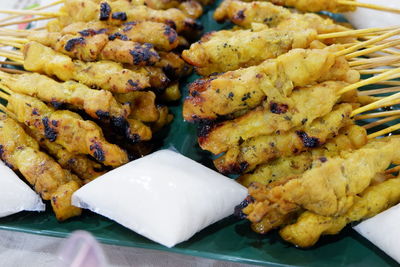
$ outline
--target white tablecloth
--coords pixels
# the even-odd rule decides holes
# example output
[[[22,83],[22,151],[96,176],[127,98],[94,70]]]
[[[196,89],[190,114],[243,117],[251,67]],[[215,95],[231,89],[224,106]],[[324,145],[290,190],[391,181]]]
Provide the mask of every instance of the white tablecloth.
[[[55,267],[59,264],[57,257],[58,250],[61,244],[64,239],[9,231],[0,230],[0,266],[25,267]],[[218,261],[214,260],[170,253],[144,249],[106,245],[101,244],[106,255],[108,263],[112,266],[124,266],[147,267],[157,266],[168,267],[179,267],[183,266],[198,267],[204,267],[208,266],[219,267],[250,267],[254,265],[239,264],[231,262]]]

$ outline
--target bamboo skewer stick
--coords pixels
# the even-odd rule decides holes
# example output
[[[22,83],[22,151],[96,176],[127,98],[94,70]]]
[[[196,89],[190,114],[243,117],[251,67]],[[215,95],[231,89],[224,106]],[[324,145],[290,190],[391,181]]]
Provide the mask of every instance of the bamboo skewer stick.
[[[385,173],[389,174],[398,172],[399,170],[400,172],[400,165],[398,166],[397,166],[387,170]]]
[[[363,126],[366,130],[367,130],[371,129],[375,127],[383,124],[400,118],[400,117],[398,114],[397,116],[393,116],[387,117],[383,119],[373,122],[370,123]]]
[[[341,37],[354,36],[354,37],[359,36],[363,36],[367,34],[384,32],[392,30],[393,30],[400,27],[397,26],[391,26],[393,27],[375,28],[371,28],[355,30],[344,31],[318,35],[318,39],[322,40],[324,39],[337,38]]]
[[[377,82],[395,78],[396,77],[400,77],[400,68],[396,68],[381,74],[359,82],[347,86],[341,90],[340,90],[339,94],[343,94],[350,91],[354,90],[367,85],[373,84]]]
[[[0,90],[0,98],[2,98],[8,101],[10,97],[9,95]]]
[[[29,72],[21,70],[6,68],[0,67],[0,71],[2,71],[14,74],[20,74],[27,73]]]
[[[23,66],[23,64],[18,62],[10,61],[0,61],[0,64],[3,65],[8,65],[19,66]]]
[[[9,22],[3,23],[0,24],[0,27],[8,26],[13,25],[27,23],[36,21],[45,20],[51,19],[55,17],[38,17],[36,18],[24,19],[22,20]]]
[[[397,125],[392,126],[377,132],[371,134],[367,136],[369,140],[370,139],[371,139],[381,136],[391,133],[400,129],[400,124],[395,124]]]
[[[388,32],[384,34],[366,41],[364,42],[362,42],[353,46],[340,51],[336,53],[336,56],[342,56],[356,51],[369,45],[376,44],[376,43],[389,38],[393,36],[397,35],[400,33],[400,29],[397,28],[397,29]]]
[[[377,10],[391,12],[396,13],[400,13],[400,9],[383,6],[374,4],[371,4],[354,1],[344,0],[337,0],[337,3],[343,5],[354,6],[364,8],[374,9]]]
[[[369,96],[373,95],[389,93],[398,92],[400,91],[400,86],[396,86],[398,87],[393,87],[378,89],[370,90],[360,91],[359,90],[358,95],[363,96]]]
[[[374,68],[384,66],[389,66],[395,64],[400,61],[400,56],[387,56],[379,58],[364,59],[354,60],[349,62],[349,66],[356,70],[360,70]]]
[[[31,10],[10,10],[0,9],[0,14],[7,14],[26,15],[42,16],[53,17],[57,17],[61,15],[59,12],[50,12]]]
[[[346,55],[346,59],[349,59],[365,55],[369,54],[374,52],[381,51],[386,48],[392,47],[397,45],[400,44],[400,39],[396,39],[398,40],[394,40],[381,45],[377,45],[373,47],[368,48],[363,50],[354,52]]]
[[[381,99],[377,101],[359,108],[354,110],[353,111],[351,115],[352,117],[364,112],[371,110],[377,109],[379,104],[383,104],[390,101],[400,99],[400,93],[397,93],[392,95]]]
[[[61,0],[42,6],[37,7],[32,9],[32,10],[36,11],[45,9],[62,3],[64,2],[64,0]],[[10,16],[0,19],[0,22],[3,22],[11,20],[17,18],[21,17],[21,15],[13,15],[11,16]]]
[[[391,111],[388,111],[373,113],[358,115],[355,118],[355,120],[361,120],[377,118],[383,117],[394,116],[400,115],[400,110],[395,110]]]
[[[368,69],[364,70],[359,70],[359,73],[362,74],[368,75],[369,74],[378,74],[383,73],[390,70],[391,69]]]
[[[22,56],[21,54],[21,56],[15,55],[11,53],[7,53],[10,51],[2,50],[0,48],[0,56],[8,58],[18,63],[19,63],[23,64],[24,60]]]

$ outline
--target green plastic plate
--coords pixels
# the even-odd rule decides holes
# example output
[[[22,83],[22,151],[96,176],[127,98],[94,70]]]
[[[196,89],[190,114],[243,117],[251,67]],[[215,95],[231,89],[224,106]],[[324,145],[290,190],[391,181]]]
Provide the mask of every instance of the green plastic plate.
[[[259,235],[251,231],[247,221],[239,221],[234,218],[228,218],[209,227],[197,234],[188,241],[169,249],[153,242],[127,229],[108,219],[90,212],[86,212],[80,217],[61,223],[57,222],[49,206],[46,213],[34,213],[24,212],[0,219],[0,229],[17,231],[50,236],[65,237],[75,230],[82,229],[90,232],[101,242],[109,244],[153,249],[216,259],[270,266],[397,266],[399,265],[349,227],[336,236],[324,237],[314,248],[305,250],[296,248],[282,241],[276,232],[265,235]],[[198,148],[196,141],[196,127],[183,121],[179,104],[172,108],[176,120],[166,129],[163,148],[173,148],[185,155],[207,166],[211,166],[210,155]],[[228,26],[215,23],[212,17],[213,6],[201,19],[206,31],[218,30]],[[183,84],[183,91],[186,92],[187,84],[199,77],[193,74]],[[159,218],[160,223],[168,218]]]

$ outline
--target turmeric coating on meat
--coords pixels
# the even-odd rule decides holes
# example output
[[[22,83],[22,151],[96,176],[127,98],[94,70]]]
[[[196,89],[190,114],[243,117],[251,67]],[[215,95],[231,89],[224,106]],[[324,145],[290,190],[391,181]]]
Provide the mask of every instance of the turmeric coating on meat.
[[[321,147],[292,156],[286,157],[281,157],[269,163],[258,166],[253,173],[246,174],[239,177],[237,181],[244,186],[249,187],[254,182],[266,185],[276,181],[278,181],[292,175],[302,174],[307,170],[312,168],[324,162],[327,158],[336,156],[345,151],[350,151],[361,148],[368,142],[366,129],[356,125],[350,125],[340,130],[338,136],[335,137],[329,140]]]
[[[315,83],[332,80],[343,81],[353,83],[359,80],[360,76],[358,72],[350,69],[348,62],[344,57],[336,57],[334,53],[340,46],[333,46],[323,49],[295,49],[274,59],[267,60],[259,65],[228,72],[205,79],[198,80],[191,84],[189,90],[189,97],[184,101],[183,112],[184,119],[188,121],[205,120],[213,120],[221,116],[230,114],[237,111],[257,107],[266,98],[272,101],[283,96],[289,96],[295,87],[301,87],[311,85]]]
[[[227,20],[231,21],[233,23],[246,28],[251,28],[251,23],[262,23],[267,25],[270,27],[276,27],[279,29],[293,30],[300,29],[315,29],[319,34],[335,32],[348,30],[348,28],[334,23],[334,21],[327,18],[323,18],[316,14],[309,13],[305,14],[301,14],[293,13],[288,9],[278,6],[276,6],[268,2],[253,1],[249,3],[243,2],[236,0],[225,0],[216,10],[214,14],[215,19],[220,22]]]
[[[75,173],[78,177],[82,179],[85,184],[93,180],[99,176],[105,173],[105,171],[102,165],[88,158],[87,156],[79,154],[74,154],[67,151],[64,147],[60,145],[50,141],[43,136],[38,130],[25,127],[25,131],[37,141],[42,149],[46,151],[50,155],[57,160],[61,167]]]
[[[237,173],[241,174],[254,170],[257,166],[268,162],[279,157],[286,156],[290,156],[321,146],[329,139],[337,135],[340,129],[349,124],[352,107],[350,104],[340,104],[334,108],[332,112],[316,120],[309,125],[294,128],[284,133],[276,133],[269,135],[263,135],[248,139],[238,146],[232,147],[223,155],[214,161],[216,168],[221,172],[226,174],[233,173]]]
[[[296,48],[307,48],[312,41],[316,39],[316,31],[311,29],[295,31],[271,29],[266,28],[258,31],[253,29],[232,31],[226,30],[208,33],[198,42],[192,44],[189,50],[183,51],[182,56],[185,60],[196,67],[196,72],[203,76],[207,76],[214,73],[219,73],[260,64],[262,62],[267,59],[274,58]]]
[[[158,120],[160,115],[156,103],[156,96],[154,92],[149,91],[147,92],[138,91],[125,94],[119,94],[115,95],[116,99],[121,103],[125,103],[130,105],[132,111],[129,115],[129,118],[136,119],[143,122],[154,122]]]
[[[29,71],[41,73],[50,76],[54,76],[63,81],[76,80],[90,87],[94,86],[105,90],[117,93],[124,93],[137,90],[141,90],[150,87],[149,77],[139,72],[123,68],[121,64],[109,61],[88,62],[84,62],[77,60],[73,60],[69,57],[60,53],[56,52],[50,48],[36,42],[30,42],[25,45],[23,50],[24,54],[24,68]]]
[[[346,5],[341,4],[336,0],[267,0],[267,1],[277,5],[285,6],[289,7],[293,7],[300,11],[305,12],[314,12],[327,11],[335,13],[351,12],[356,10],[356,6]],[[354,1],[356,0],[349,0]]]
[[[333,107],[341,97],[337,92],[348,84],[343,82],[335,82],[331,81],[304,88],[299,88],[294,91],[290,97],[283,97],[280,99],[266,100],[263,105],[235,119],[225,121],[214,126],[209,126],[209,131],[202,131],[202,136],[198,137],[199,144],[202,149],[210,151],[214,154],[218,154],[227,151],[230,147],[235,146],[242,142],[254,137],[271,134],[278,132],[283,133],[295,127],[311,124],[314,120],[331,112]]]
[[[160,61],[155,64],[155,66],[161,68],[163,71],[167,76],[169,79],[173,80],[190,75],[192,71],[192,68],[187,64],[185,62],[180,56],[172,52],[159,52],[160,57],[161,57]]]
[[[383,172],[392,164],[398,164],[400,157],[398,147],[400,143],[400,138],[393,136],[393,137],[374,140],[360,149],[353,152],[343,153],[340,156],[329,158],[319,166],[307,171],[300,175],[295,175],[267,186],[256,183],[252,184],[249,189],[249,194],[254,198],[254,202],[242,210],[253,224],[253,229],[260,233],[265,233],[274,228],[281,226],[284,218],[302,210],[307,210],[321,216],[342,216],[348,212],[354,204],[358,194],[367,189],[376,175]]]
[[[189,17],[193,19],[196,19],[200,17],[203,13],[203,8],[201,4],[197,1],[193,0],[184,1],[178,0],[145,0],[145,5],[149,7],[150,8],[158,10],[166,10],[172,8],[177,8],[180,10]]]
[[[28,37],[29,41],[34,41],[50,47],[59,52],[69,56],[72,58],[84,61],[109,60],[122,63],[126,63],[139,66],[144,66],[153,65],[161,59],[158,54],[154,49],[152,44],[144,43],[144,44],[127,40],[116,39],[110,40],[108,35],[104,33],[92,34],[62,34],[58,32],[33,32]]]
[[[323,216],[307,211],[301,214],[295,223],[287,226],[280,230],[280,234],[283,239],[300,247],[309,247],[314,245],[319,239],[321,235],[334,235],[339,233],[347,224],[372,217],[400,202],[400,177],[390,179],[379,184],[370,186],[360,194],[354,197],[354,203],[351,207],[345,214],[334,217],[329,217]]]
[[[95,3],[91,1],[81,0],[66,0],[60,11],[63,15],[57,19],[61,27],[64,27],[75,22],[104,21],[111,25],[121,25],[129,21],[151,21],[164,23],[175,29],[178,33],[183,32],[189,32],[198,31],[202,29],[201,25],[180,10],[175,8],[171,8],[166,10],[156,10],[143,5],[132,6],[128,1],[119,1]]]
[[[75,35],[78,34],[83,37],[102,35],[107,35],[109,40],[122,39],[120,40],[142,43],[151,43],[157,50],[168,51],[175,49],[179,44],[179,40],[177,32],[170,26],[163,23],[148,21],[135,22],[137,21],[127,22],[120,26],[113,26],[101,21],[91,21],[89,22],[76,22],[69,25],[64,28],[58,29],[52,29],[46,34],[58,33],[63,35],[67,34],[71,34]],[[45,31],[38,31],[37,33],[33,32],[29,38],[39,38],[36,36],[44,35]]]
[[[152,136],[150,128],[134,118],[130,117],[131,111],[128,105],[123,105],[117,102],[117,101],[110,92],[102,90],[94,90],[89,88],[82,84],[72,81],[68,81],[63,83],[59,83],[46,76],[35,73],[24,74],[11,76],[12,75],[3,74],[2,84],[6,85],[10,91],[36,97],[43,101],[51,104],[57,108],[61,108],[66,104],[73,108],[83,110],[89,115],[94,118],[110,123],[121,131],[129,138],[135,142],[142,140],[150,140]]]
[[[50,141],[62,146],[72,153],[77,154],[85,154],[90,155],[98,161],[108,166],[117,167],[128,162],[127,153],[117,146],[109,143],[105,140],[101,128],[91,121],[85,121],[77,114],[70,111],[62,110],[57,111],[47,106],[42,102],[35,98],[14,93],[10,97],[7,106],[8,110],[15,114],[18,121],[33,129],[36,129]]]
[[[61,107],[64,105],[69,105],[73,108],[85,111],[91,118],[100,119],[122,120],[127,117],[131,113],[129,105],[123,105],[117,102],[117,101],[109,91],[99,90],[92,89],[78,82],[70,81],[60,83],[46,76],[35,73],[29,73],[14,75],[4,73],[0,73],[2,78],[1,84],[7,86],[11,91],[35,97],[56,107]]]
[[[39,151],[39,145],[33,138],[26,134],[21,126],[14,120],[3,115],[0,115],[0,148],[1,153],[0,158],[8,164],[13,170],[18,170],[33,187],[36,192],[39,193],[44,200],[52,200],[52,206],[58,220],[62,221],[81,214],[81,209],[71,206],[71,194],[66,195],[58,200],[59,205],[55,206],[52,199],[59,193],[59,189],[67,185],[72,186],[75,192],[81,185],[79,178],[64,169],[50,157],[44,153]]]

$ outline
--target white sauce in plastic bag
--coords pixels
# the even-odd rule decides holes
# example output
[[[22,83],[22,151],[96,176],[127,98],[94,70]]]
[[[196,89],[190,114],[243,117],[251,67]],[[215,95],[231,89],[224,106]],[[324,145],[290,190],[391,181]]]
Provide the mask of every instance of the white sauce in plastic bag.
[[[105,216],[138,233],[152,240],[169,247],[186,240],[202,229],[232,214],[235,206],[239,204],[247,195],[247,189],[236,182],[190,159],[170,150],[162,150],[132,162],[116,169],[98,178],[75,192],[72,198],[73,205],[91,210]]]
[[[400,247],[399,243],[400,237],[400,205],[397,205],[388,210],[385,211],[367,220],[362,222],[353,228],[357,231],[357,232],[366,238],[379,248],[398,262],[400,263]]]
[[[356,12],[351,12],[344,14],[351,24],[357,28],[369,28],[380,27],[395,26],[400,25],[400,14],[382,11],[372,9],[364,8],[357,8]],[[377,4],[381,6],[385,6],[400,9],[400,0],[358,0],[358,2],[373,4]]]
[[[0,217],[4,217],[24,210],[29,211],[45,211],[45,206],[40,197],[26,184],[9,168],[0,160]]]

